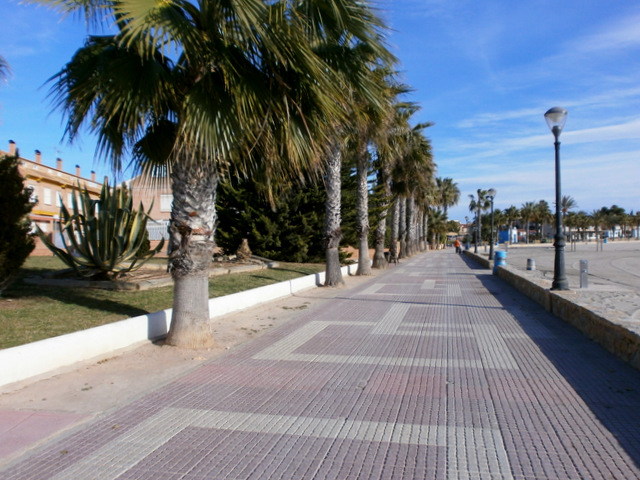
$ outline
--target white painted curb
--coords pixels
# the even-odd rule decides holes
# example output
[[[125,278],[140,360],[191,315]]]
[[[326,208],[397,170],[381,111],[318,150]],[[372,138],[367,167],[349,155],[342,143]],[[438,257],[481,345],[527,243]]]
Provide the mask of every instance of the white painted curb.
[[[6,349],[0,350],[0,386],[28,379],[72,364],[108,354],[114,351],[162,337],[168,333],[172,314],[172,308],[162,311],[135,317],[93,328]],[[325,272],[315,274],[222,297],[209,299],[211,319],[291,295],[297,292],[324,284]],[[342,275],[350,275],[357,265],[342,267]]]

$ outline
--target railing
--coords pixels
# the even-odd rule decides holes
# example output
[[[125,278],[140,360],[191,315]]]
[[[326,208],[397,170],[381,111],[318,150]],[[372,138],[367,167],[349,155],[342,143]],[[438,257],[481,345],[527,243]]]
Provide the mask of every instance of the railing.
[[[169,221],[149,221],[147,224],[147,229],[149,236],[149,241],[158,241],[162,239],[169,240],[168,227]]]

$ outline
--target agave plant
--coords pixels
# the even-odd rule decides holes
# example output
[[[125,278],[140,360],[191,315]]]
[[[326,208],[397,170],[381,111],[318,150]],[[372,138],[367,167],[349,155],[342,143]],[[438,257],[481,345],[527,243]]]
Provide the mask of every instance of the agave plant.
[[[139,251],[146,238],[146,226],[149,216],[141,202],[137,211],[133,209],[133,201],[128,188],[124,184],[119,188],[110,188],[106,180],[101,191],[100,198],[96,200],[91,198],[85,185],[82,190],[78,184],[78,194],[74,193],[71,197],[71,212],[62,204],[59,225],[64,248],[58,248],[42,231],[38,230],[39,237],[51,251],[74,270],[79,276],[96,279],[114,279],[139,268],[164,246],[164,238],[156,248],[143,253]]]

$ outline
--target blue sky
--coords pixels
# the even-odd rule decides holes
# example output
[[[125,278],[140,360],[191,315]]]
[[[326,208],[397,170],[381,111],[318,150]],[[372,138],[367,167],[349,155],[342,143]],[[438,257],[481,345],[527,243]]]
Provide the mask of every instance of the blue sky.
[[[377,3],[381,15],[393,29],[388,40],[398,59],[405,82],[415,89],[409,98],[423,108],[414,119],[436,123],[425,132],[431,138],[439,177],[452,177],[462,191],[459,205],[449,210],[449,218],[464,220],[468,213],[468,196],[480,188],[496,188],[496,209],[543,199],[553,206],[555,195],[553,138],[542,116],[549,107],[562,106],[570,112],[561,138],[562,192],[575,198],[580,209],[588,211],[615,204],[634,211],[640,210],[640,3],[615,0],[582,0],[509,2],[505,0],[382,0]],[[14,71],[9,83],[0,86],[0,147],[6,149],[9,138],[15,140],[23,156],[32,159],[35,148],[41,150],[44,163],[54,167],[57,156],[63,158],[65,170],[72,172],[77,163],[86,177],[94,169],[100,178],[111,173],[108,168],[93,161],[94,139],[87,133],[74,146],[62,141],[64,125],[58,112],[52,113],[44,83],[66,63],[85,38],[85,28],[78,18],[63,19],[50,9],[0,0],[3,24],[0,34],[0,51]]]

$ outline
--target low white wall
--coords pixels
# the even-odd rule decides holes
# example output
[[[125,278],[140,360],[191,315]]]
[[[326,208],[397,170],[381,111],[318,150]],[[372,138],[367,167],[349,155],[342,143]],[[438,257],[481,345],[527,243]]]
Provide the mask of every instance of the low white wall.
[[[97,327],[6,349],[0,350],[0,386],[31,378],[79,362],[106,355],[117,350],[130,347],[140,343],[159,338],[167,334],[170,326],[172,309],[131,318]],[[209,300],[211,318],[217,317],[291,295],[300,291],[322,285],[324,281],[324,272]],[[350,275],[355,266],[347,266],[342,268],[343,275]]]

